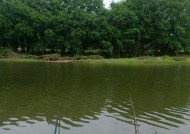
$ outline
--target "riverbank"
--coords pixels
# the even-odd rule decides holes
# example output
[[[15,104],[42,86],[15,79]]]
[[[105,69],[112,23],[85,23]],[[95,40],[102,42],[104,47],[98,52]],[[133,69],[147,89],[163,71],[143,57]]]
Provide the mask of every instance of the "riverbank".
[[[100,63],[117,64],[190,64],[190,56],[178,56],[172,57],[168,56],[154,57],[150,57],[144,56],[146,57],[142,57],[126,58],[110,59],[106,59],[90,60],[80,60],[80,62],[96,63]]]
[[[43,62],[62,63],[69,63],[73,62],[82,63],[86,63],[105,64],[190,64],[190,55],[186,55],[174,56],[173,57],[169,56],[162,56],[158,57],[148,56],[135,57],[131,58],[117,58],[105,59],[103,56],[99,55],[89,55],[83,56],[79,55],[71,56],[62,56],[58,53],[51,54],[37,55],[25,54],[17,53],[9,49],[5,49],[0,51],[0,62]]]
[[[42,62],[59,63],[69,63],[73,62],[77,63],[81,63],[104,64],[102,63],[109,64],[190,64],[190,56],[181,56],[169,57],[171,56],[154,57],[145,56],[143,57],[125,58],[111,59],[77,59],[73,57],[64,57],[52,60],[50,60],[42,58],[41,59],[39,58],[0,58],[0,62]]]

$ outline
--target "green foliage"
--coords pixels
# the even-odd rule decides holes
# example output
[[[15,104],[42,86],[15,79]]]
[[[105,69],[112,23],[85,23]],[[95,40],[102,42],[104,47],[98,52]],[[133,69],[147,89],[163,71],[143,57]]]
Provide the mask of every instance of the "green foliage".
[[[6,56],[8,50],[7,49],[3,50],[5,49],[0,49],[0,57],[2,57]]]
[[[23,59],[28,59],[37,60],[38,58],[39,57],[35,55],[31,55],[27,54],[29,55],[24,55]]]
[[[60,59],[61,57],[61,55],[57,53],[53,54],[49,54],[40,56],[37,58],[43,60],[48,61],[55,61]]]
[[[17,57],[19,55],[17,54],[11,50],[10,49],[6,49],[0,48],[0,56],[1,58],[6,57]]]
[[[88,56],[76,56],[72,59],[77,60],[83,60],[96,59],[103,59],[103,57],[99,55],[90,55]]]
[[[186,57],[173,57],[173,60],[176,61],[188,61],[188,58]]]
[[[190,44],[190,4],[189,0],[125,0],[119,3],[112,3],[110,9],[105,9],[102,0],[79,0],[75,1],[61,0],[55,0],[51,1],[47,0],[5,0],[0,2],[0,47],[8,48],[17,52],[19,47],[23,53],[24,52],[42,54],[47,54],[47,49],[54,53],[60,53],[62,56],[67,55],[71,56],[76,55],[85,55],[86,50],[100,50],[106,52],[109,57],[130,57],[146,55],[175,55],[182,52],[187,53],[189,52]]]

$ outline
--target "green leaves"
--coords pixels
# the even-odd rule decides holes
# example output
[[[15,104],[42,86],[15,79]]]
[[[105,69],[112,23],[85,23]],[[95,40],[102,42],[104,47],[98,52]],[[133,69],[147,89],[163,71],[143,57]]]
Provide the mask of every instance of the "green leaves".
[[[163,55],[168,54],[173,55],[179,53],[181,49],[188,50],[190,45],[190,4],[189,0],[125,0],[119,3],[112,3],[110,9],[104,9],[102,0],[53,0],[8,0],[4,1],[0,1],[0,46],[10,47],[16,50],[20,47],[23,51],[34,52],[41,52],[46,50],[50,50],[53,52],[60,52],[65,55],[84,54],[86,50],[95,50],[107,52],[113,57],[120,57],[146,55],[151,51],[156,55]]]

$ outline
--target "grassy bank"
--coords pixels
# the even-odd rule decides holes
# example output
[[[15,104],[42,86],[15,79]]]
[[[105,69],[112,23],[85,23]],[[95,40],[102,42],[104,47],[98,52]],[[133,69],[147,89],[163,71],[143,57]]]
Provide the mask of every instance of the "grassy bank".
[[[33,59],[25,59],[11,58],[2,58],[1,57],[0,62],[45,62],[45,61]]]
[[[56,58],[53,60],[48,60],[53,58],[51,57],[45,56],[45,58],[0,58],[0,62],[44,62],[61,63],[66,63],[70,62],[83,63],[100,64],[129,64],[145,65],[164,64],[164,65],[171,64],[190,64],[190,56],[179,56],[171,57],[167,56],[157,57],[143,57],[127,58],[109,59],[91,59],[86,58],[82,59],[77,59],[74,57],[66,57]]]
[[[92,60],[88,59],[89,60],[80,60],[77,62],[92,63],[99,63],[116,64],[152,64],[150,65],[157,64],[190,64],[190,56],[179,56],[171,57],[167,56],[163,56],[161,57],[142,57],[126,58],[110,59],[96,59]]]
[[[24,54],[20,54],[16,53],[11,50],[7,49],[8,50],[4,49],[6,50],[0,51],[0,62],[55,62],[60,63],[64,62],[66,63],[70,62],[87,63],[94,63],[116,64],[158,64],[190,64],[190,56],[176,56],[172,57],[168,56],[155,57],[145,56],[131,58],[127,58],[109,59],[104,59],[102,56],[98,55],[93,55],[83,56],[77,55],[72,57],[68,56],[66,56],[62,57],[61,55],[56,53],[54,54],[49,54],[37,56],[37,55]]]

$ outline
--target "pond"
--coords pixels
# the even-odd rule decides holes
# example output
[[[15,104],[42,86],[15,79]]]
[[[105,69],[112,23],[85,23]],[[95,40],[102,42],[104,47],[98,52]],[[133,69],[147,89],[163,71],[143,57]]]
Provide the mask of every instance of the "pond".
[[[190,130],[190,66],[186,65],[122,65],[100,64],[92,64],[70,63],[63,64],[55,63],[0,63],[0,134],[53,134],[55,126],[56,114],[60,113],[59,117],[61,121],[61,134],[134,134],[134,121],[133,112],[130,100],[131,99],[134,107],[140,134],[189,134]]]

